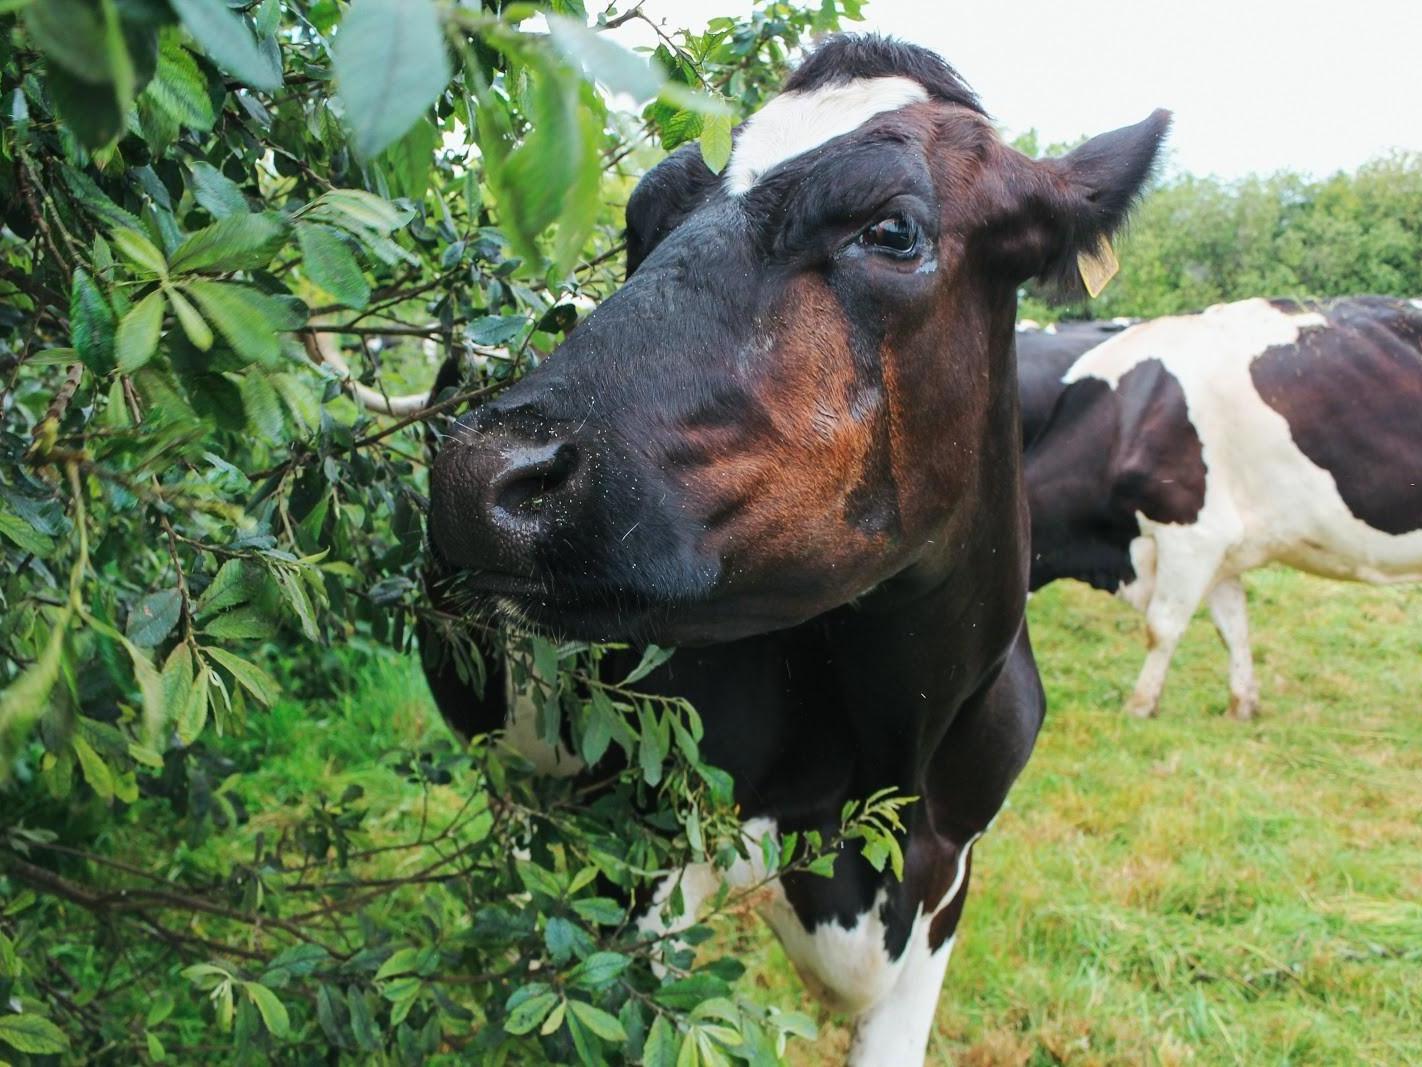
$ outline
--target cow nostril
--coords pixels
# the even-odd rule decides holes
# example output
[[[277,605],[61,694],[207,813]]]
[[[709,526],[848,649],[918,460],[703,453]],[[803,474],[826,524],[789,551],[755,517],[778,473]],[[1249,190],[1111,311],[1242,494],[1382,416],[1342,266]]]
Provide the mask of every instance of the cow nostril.
[[[535,449],[521,450],[510,457],[508,465],[491,486],[491,497],[496,509],[514,517],[529,519],[548,506],[570,482],[578,466],[580,456],[576,447],[566,442]]]

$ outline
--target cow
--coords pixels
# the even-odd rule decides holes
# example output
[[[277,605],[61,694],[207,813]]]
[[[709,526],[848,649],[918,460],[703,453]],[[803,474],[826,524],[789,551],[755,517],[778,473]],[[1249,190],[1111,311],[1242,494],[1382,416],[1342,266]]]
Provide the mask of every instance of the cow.
[[[1164,318],[1135,326],[1085,353],[1064,375],[1065,390],[1025,458],[1032,523],[1032,589],[1067,576],[1117,594],[1145,614],[1149,651],[1126,710],[1141,717],[1155,715],[1175,647],[1198,606],[1206,601],[1229,655],[1229,712],[1243,721],[1254,716],[1260,699],[1251,656],[1242,573],[1273,562],[1325,577],[1383,583],[1422,580],[1422,302],[1367,296],[1321,302],[1255,299],[1214,306],[1199,314]]]
[[[730,774],[751,835],[835,831],[844,802],[890,787],[919,798],[907,814],[902,881],[845,852],[829,879],[791,873],[777,883],[765,914],[803,976],[856,1024],[850,1062],[861,1067],[921,1063],[970,876],[969,848],[990,823],[1031,751],[1046,708],[1024,619],[1029,561],[1013,341],[1017,286],[1032,277],[1079,285],[1077,258],[1118,227],[1151,171],[1169,120],[1166,111],[1086,143],[1061,159],[1034,161],[1005,146],[965,82],[935,53],[880,37],[830,37],[799,65],[776,96],[737,129],[728,165],[713,173],[696,145],[679,148],[642,177],[627,206],[627,278],[531,374],[455,423],[430,472],[429,529],[433,560],[510,619],[569,638],[678,646],[678,653],[637,687],[691,700],[704,722],[703,755]],[[497,648],[486,649],[490,680],[477,694],[428,646],[425,667],[441,710],[462,733],[494,731],[518,713]],[[711,870],[681,886],[716,886]]]
[[[1066,372],[1084,353],[1133,323],[1131,319],[1117,318],[1107,320],[1065,321],[1042,327],[1024,321],[1017,324],[1016,341],[1023,448],[1027,448],[1045,425],[1065,384],[1062,380]]]

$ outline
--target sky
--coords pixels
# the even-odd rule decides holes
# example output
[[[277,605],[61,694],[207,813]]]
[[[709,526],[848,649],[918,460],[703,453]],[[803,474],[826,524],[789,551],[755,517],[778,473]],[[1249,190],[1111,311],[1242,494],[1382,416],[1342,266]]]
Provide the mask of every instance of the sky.
[[[1176,114],[1167,169],[1228,178],[1287,169],[1323,176],[1356,166],[1393,148],[1422,151],[1422,0],[973,0],[868,0],[865,21],[850,27],[892,34],[935,49],[957,68],[1010,136],[1035,126],[1044,145],[1109,130],[1141,120],[1158,106]],[[749,11],[751,0],[647,0],[642,10],[668,27],[703,26],[708,17]],[[655,43],[650,28],[632,22],[617,32],[625,44]]]

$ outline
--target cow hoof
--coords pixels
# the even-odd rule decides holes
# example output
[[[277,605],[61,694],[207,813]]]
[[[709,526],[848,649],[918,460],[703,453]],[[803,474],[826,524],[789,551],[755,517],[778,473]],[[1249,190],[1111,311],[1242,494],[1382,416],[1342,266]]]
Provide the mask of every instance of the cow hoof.
[[[1158,710],[1158,703],[1134,696],[1127,703],[1125,707],[1127,714],[1140,719],[1154,718]]]
[[[1258,697],[1253,695],[1242,697],[1233,693],[1230,698],[1229,709],[1229,715],[1237,721],[1246,722],[1253,720],[1258,709]]]

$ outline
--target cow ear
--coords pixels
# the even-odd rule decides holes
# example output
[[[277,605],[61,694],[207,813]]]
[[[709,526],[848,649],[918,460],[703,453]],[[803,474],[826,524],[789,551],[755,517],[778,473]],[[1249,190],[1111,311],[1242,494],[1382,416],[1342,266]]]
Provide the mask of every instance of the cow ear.
[[[643,176],[632,193],[626,208],[626,274],[629,278],[645,259],[718,185],[718,178],[705,164],[698,144],[693,142],[677,149]]]
[[[1094,137],[1061,158],[1030,162],[1019,206],[1019,242],[1015,242],[1018,268],[1023,277],[1036,277],[1060,300],[1078,300],[1084,293],[1079,261],[1082,254],[1091,255],[1116,233],[1156,168],[1171,119],[1170,111],[1158,110],[1143,122]]]

